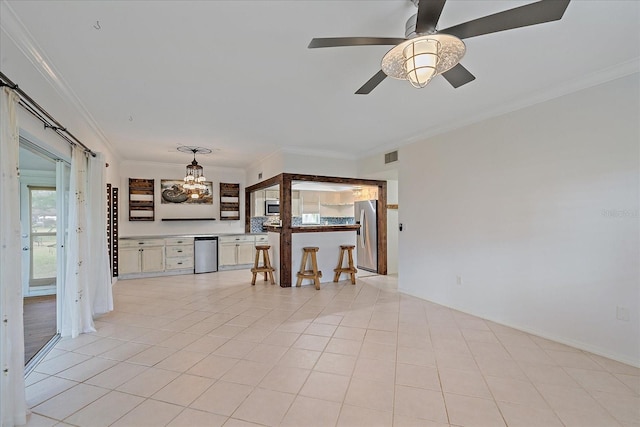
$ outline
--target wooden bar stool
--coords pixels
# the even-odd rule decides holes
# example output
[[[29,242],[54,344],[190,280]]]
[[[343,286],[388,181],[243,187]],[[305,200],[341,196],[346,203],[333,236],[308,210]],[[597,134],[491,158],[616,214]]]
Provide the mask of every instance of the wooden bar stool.
[[[320,248],[316,247],[303,247],[303,256],[300,270],[297,274],[297,278],[296,287],[300,287],[303,279],[311,279],[314,281],[315,287],[318,291],[320,288],[320,279],[322,276],[322,272],[318,270],[316,254]],[[309,254],[311,259],[311,269],[306,269],[307,261]]]
[[[356,283],[356,276],[357,270],[354,266],[353,259],[353,254],[352,252],[356,245],[340,245],[340,253],[338,265],[334,272],[335,272],[333,281],[338,282],[341,274],[344,273],[350,274],[351,282],[354,286]],[[343,267],[343,263],[345,251],[348,251],[348,267]]]
[[[270,264],[269,252],[270,246],[268,245],[260,245],[256,247],[256,254],[255,259],[254,266],[251,270],[252,274],[252,280],[251,284],[255,286],[256,277],[258,273],[264,273],[264,280],[267,281],[269,275],[271,284],[275,284],[274,276],[273,272],[276,270]],[[259,266],[260,254],[264,255],[263,256],[263,265]]]

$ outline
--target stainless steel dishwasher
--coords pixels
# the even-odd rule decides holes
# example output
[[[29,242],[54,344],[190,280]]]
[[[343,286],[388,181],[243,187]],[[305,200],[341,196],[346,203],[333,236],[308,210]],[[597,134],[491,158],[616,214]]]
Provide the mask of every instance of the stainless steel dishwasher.
[[[218,236],[207,236],[203,237],[194,237],[194,266],[195,264],[194,272],[199,273],[216,272],[218,269],[218,257],[217,253],[218,245]]]

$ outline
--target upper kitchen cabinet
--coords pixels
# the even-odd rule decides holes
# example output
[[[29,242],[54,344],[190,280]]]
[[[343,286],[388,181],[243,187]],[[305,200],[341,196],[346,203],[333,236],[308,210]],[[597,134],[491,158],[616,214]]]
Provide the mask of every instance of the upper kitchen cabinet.
[[[269,190],[265,190],[265,199],[268,200],[279,200],[280,198],[280,194],[279,189],[267,189]]]
[[[323,192],[321,196],[320,205],[320,213],[322,217],[354,217],[354,197],[352,191],[333,191],[331,192]]]
[[[320,198],[321,192],[315,191],[300,191],[300,198],[302,207],[300,212],[303,214],[320,214]]]
[[[301,200],[300,191],[293,190],[291,193],[292,217],[299,217],[301,214]]]

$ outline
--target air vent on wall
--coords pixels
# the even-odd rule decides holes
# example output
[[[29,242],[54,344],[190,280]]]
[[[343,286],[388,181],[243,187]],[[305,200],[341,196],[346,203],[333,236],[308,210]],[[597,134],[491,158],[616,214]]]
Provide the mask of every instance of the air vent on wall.
[[[398,161],[398,152],[397,150],[389,153],[387,153],[385,155],[385,164],[386,164]]]

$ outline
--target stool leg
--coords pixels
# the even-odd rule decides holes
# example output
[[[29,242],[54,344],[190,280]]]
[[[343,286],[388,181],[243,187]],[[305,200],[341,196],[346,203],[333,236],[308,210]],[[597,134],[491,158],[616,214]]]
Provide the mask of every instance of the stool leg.
[[[269,268],[268,273],[270,277],[270,281],[273,286],[275,284],[274,275],[274,270],[271,266],[269,254],[267,249],[267,251],[265,251],[265,267]],[[265,275],[266,276],[266,272]],[[266,281],[266,277],[265,278]]]
[[[267,264],[266,259],[266,250],[261,250],[263,257],[263,268],[266,268]],[[266,281],[268,280],[267,271],[264,271],[263,273],[264,277],[264,281]]]
[[[337,271],[335,272],[333,282],[338,282],[339,280],[340,275],[340,271],[338,271],[342,268],[344,256],[344,249],[341,249],[340,251],[339,262],[337,267]]]
[[[350,247],[348,250],[348,257],[349,267],[351,270],[350,276],[351,278],[351,282],[354,286],[356,284],[355,267],[354,267],[352,250]]]
[[[316,253],[312,251],[312,267],[314,274],[314,278],[313,278],[316,290],[320,290],[320,282],[318,274],[318,269],[317,264]]]
[[[254,269],[257,269],[259,265],[259,251],[256,251],[255,259],[254,264]],[[253,271],[252,274],[252,280],[251,285],[255,285],[256,278],[257,276],[257,272]]]
[[[303,256],[300,270],[300,274],[302,274],[304,272],[306,264],[308,253],[304,251]],[[296,287],[300,287],[301,286],[302,278],[299,274],[298,277],[296,284]]]

